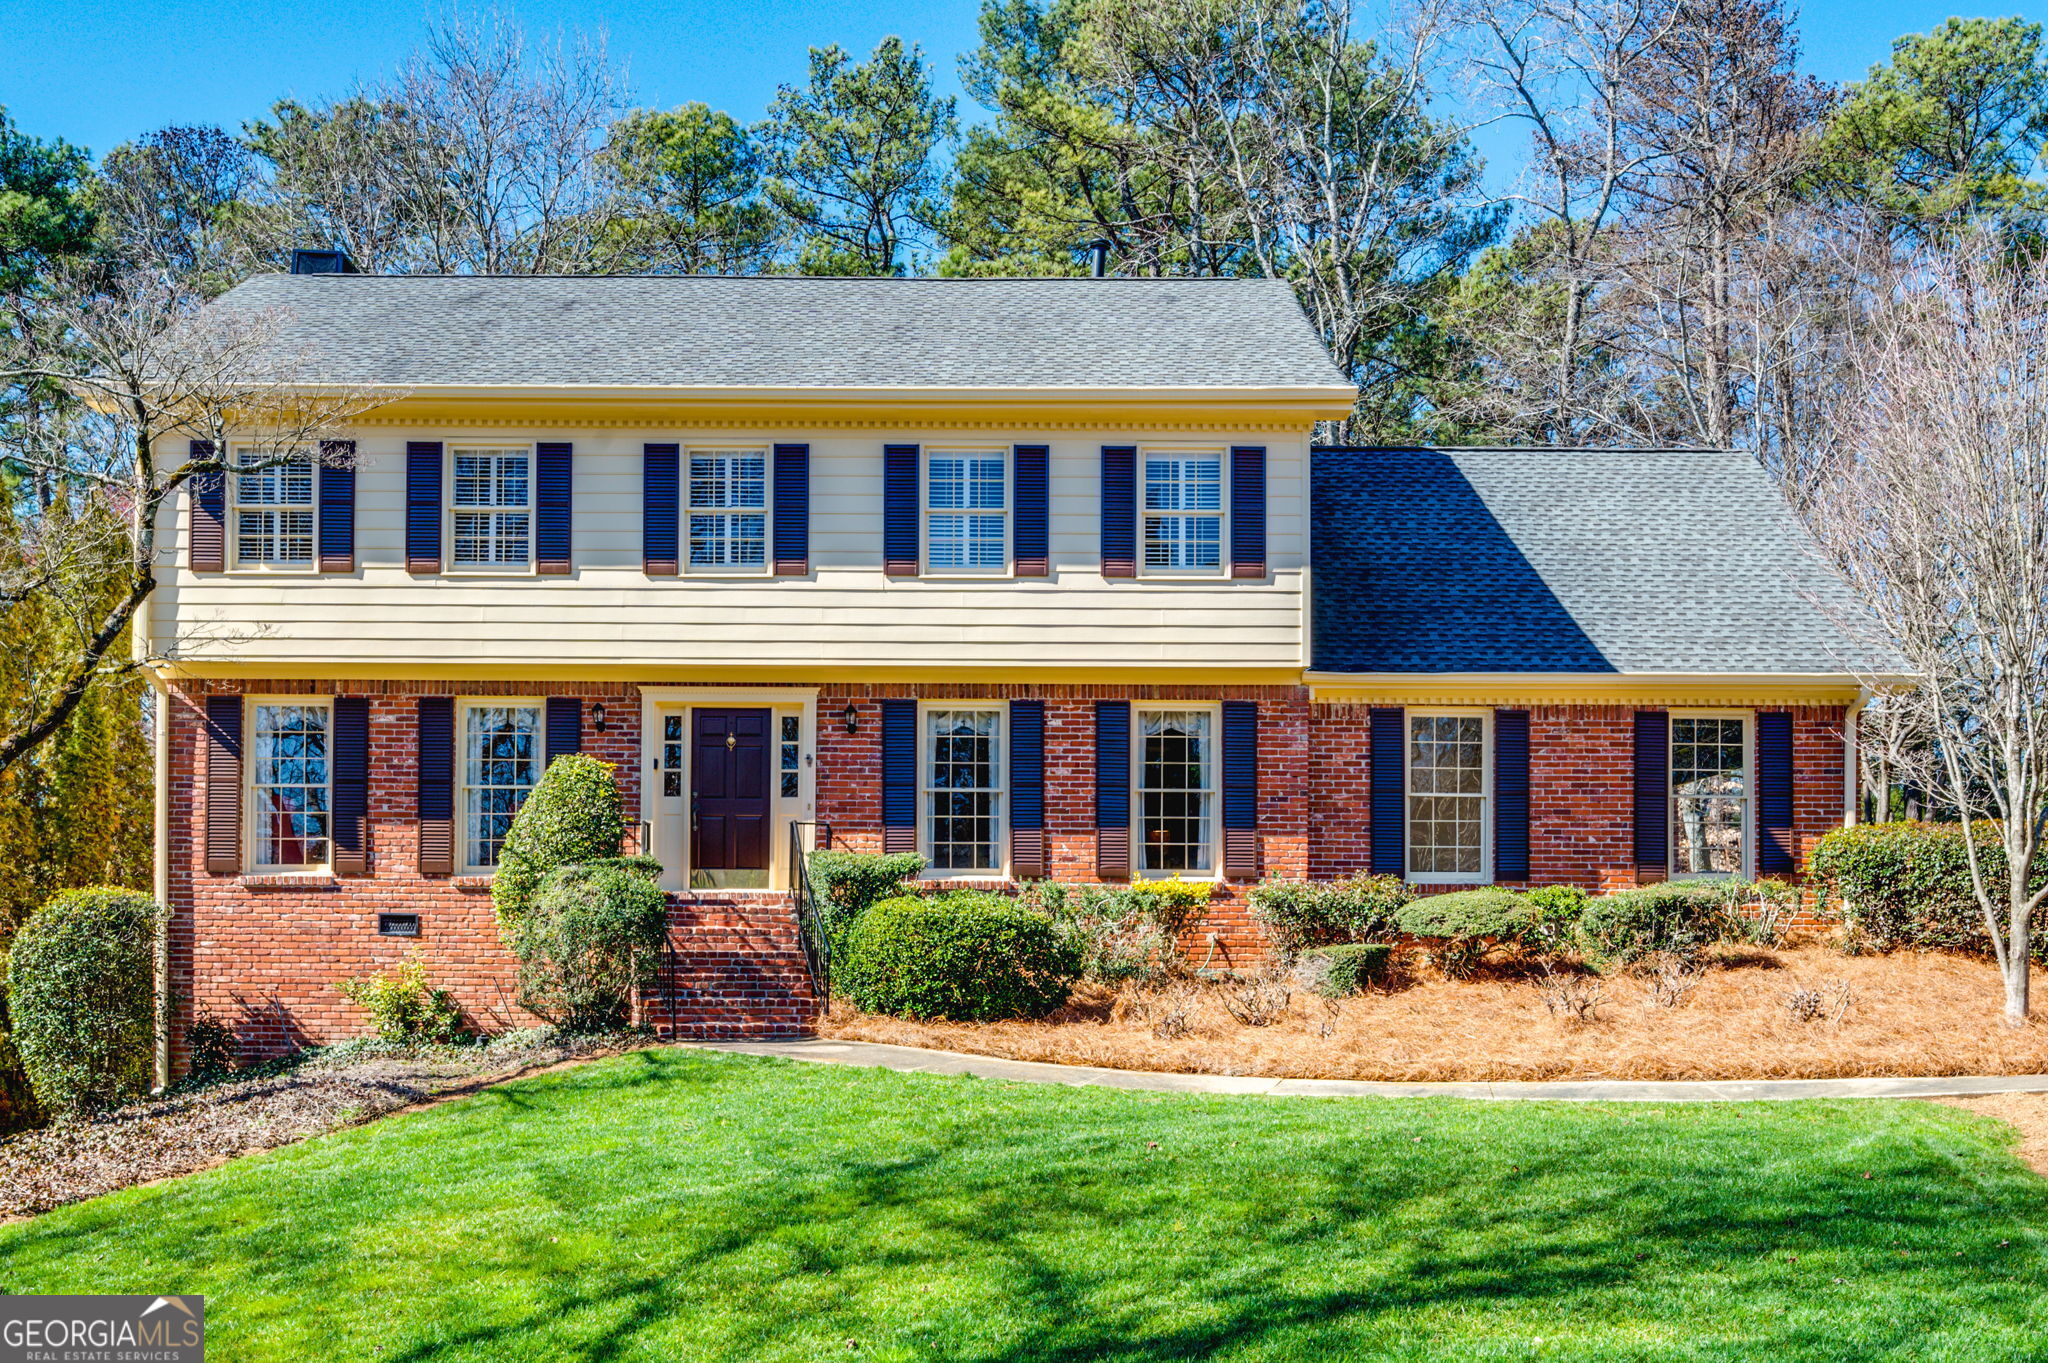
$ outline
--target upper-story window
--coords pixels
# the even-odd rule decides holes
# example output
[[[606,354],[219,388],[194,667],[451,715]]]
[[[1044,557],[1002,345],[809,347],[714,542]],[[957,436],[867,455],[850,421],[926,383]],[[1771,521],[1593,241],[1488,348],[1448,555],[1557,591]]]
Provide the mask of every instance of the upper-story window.
[[[454,568],[524,567],[531,562],[531,451],[525,448],[455,446],[450,450],[453,470],[451,504]]]
[[[1483,714],[1408,713],[1407,794],[1408,807],[1407,868],[1410,878],[1427,883],[1479,883],[1487,880],[1489,826],[1487,720]]]
[[[542,763],[542,706],[531,703],[472,702],[464,707],[461,752],[463,862],[468,870],[481,872],[496,867],[502,845],[515,816],[540,778]]]
[[[929,862],[935,871],[991,873],[1002,869],[1002,816],[1001,708],[952,705],[925,710],[925,837]]]
[[[688,565],[691,570],[711,572],[765,572],[767,565],[767,526],[768,480],[765,450],[692,450],[688,456],[687,498]]]
[[[315,547],[315,467],[310,454],[273,463],[277,452],[244,448],[236,449],[237,472],[232,476],[235,559],[238,566],[305,565],[313,563]]]
[[[1140,747],[1136,773],[1138,861],[1140,874],[1208,873],[1214,869],[1218,766],[1215,753],[1216,711],[1210,708],[1140,709],[1134,713]]]
[[[1223,463],[1220,453],[1146,453],[1143,459],[1143,563],[1146,573],[1216,573],[1222,568]]]
[[[1749,798],[1747,720],[1738,716],[1673,716],[1670,722],[1670,771],[1674,832],[1673,875],[1739,875],[1745,873]]]
[[[1008,568],[1008,531],[1007,460],[1003,451],[928,451],[925,484],[926,571],[942,573],[1000,573]]]
[[[329,861],[331,770],[331,705],[325,699],[285,702],[258,702],[252,706],[252,759],[248,773],[255,870],[320,866]]]

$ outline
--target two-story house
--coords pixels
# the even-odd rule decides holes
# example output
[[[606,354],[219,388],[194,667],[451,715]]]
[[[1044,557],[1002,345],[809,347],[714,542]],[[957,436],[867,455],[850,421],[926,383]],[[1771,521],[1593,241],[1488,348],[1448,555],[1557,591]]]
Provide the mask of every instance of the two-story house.
[[[262,312],[318,375],[391,395],[336,440],[352,457],[198,483],[167,513],[160,583],[140,642],[161,684],[159,892],[173,907],[172,983],[183,1012],[228,1016],[253,1053],[350,1033],[362,1020],[330,987],[418,945],[479,1022],[512,1022],[511,965],[493,925],[488,882],[510,819],[553,755],[580,750],[616,763],[642,846],[663,862],[676,950],[650,1018],[682,1034],[800,1031],[813,1008],[787,893],[798,846],[918,850],[946,880],[1214,878],[1220,888],[1198,949],[1217,966],[1258,960],[1244,893],[1257,879],[1388,871],[1430,886],[1571,881],[1597,888],[1680,872],[1786,873],[1847,807],[1854,759],[1843,731],[1860,657],[1835,618],[1850,605],[1752,461],[1725,453],[1315,450],[1311,430],[1355,399],[1282,281],[387,277],[311,273],[251,279],[213,306]]]

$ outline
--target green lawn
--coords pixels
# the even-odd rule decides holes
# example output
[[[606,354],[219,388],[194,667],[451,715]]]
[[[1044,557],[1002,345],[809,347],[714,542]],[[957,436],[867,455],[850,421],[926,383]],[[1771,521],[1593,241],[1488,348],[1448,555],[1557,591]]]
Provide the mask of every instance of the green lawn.
[[[1937,1105],[1864,1102],[1649,1107],[1185,1097],[993,1083],[660,1050],[595,1063],[0,1228],[0,1292],[204,1292],[212,1359],[958,1359],[962,1360],[1227,1359],[2013,1359],[2048,1354],[2048,1187],[2009,1155],[2003,1126]]]

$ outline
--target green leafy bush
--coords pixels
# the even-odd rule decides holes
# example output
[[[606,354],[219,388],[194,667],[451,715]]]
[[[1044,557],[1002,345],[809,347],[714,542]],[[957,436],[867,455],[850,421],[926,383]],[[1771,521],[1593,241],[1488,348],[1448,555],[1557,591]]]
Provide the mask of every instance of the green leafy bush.
[[[921,874],[928,863],[917,853],[882,854],[821,850],[809,853],[806,870],[820,901],[828,930],[837,935],[872,904],[901,893],[903,882]]]
[[[1647,957],[1663,953],[1688,958],[1726,936],[1730,925],[1722,889],[1710,884],[1675,882],[1643,886],[1591,899],[1580,918],[1576,934],[1578,946],[1588,964],[1603,972],[1632,965]]]
[[[1810,862],[1812,874],[1825,884],[1828,903],[1839,907],[1850,933],[1872,950],[1888,951],[1907,947],[1989,954],[1992,947],[1972,887],[1962,824],[1902,822],[1851,826],[1830,832],[1818,842]],[[1971,829],[1983,874],[2001,902],[2008,871],[1997,825],[1980,821]],[[2038,865],[2032,884],[2036,890],[2048,879],[2048,865]],[[2048,961],[2048,941],[2036,935],[2034,954]]]
[[[464,1031],[460,1010],[450,990],[429,983],[424,956],[415,948],[388,972],[338,981],[334,987],[348,1000],[369,1011],[381,1040],[402,1045],[440,1044],[455,1041]]]
[[[625,831],[622,799],[615,766],[583,754],[567,754],[552,761],[510,825],[490,889],[501,932],[511,929],[525,912],[542,880],[557,866],[615,857],[620,853]]]
[[[1160,894],[1137,885],[1122,887],[1090,884],[1067,886],[1050,880],[1026,884],[1017,901],[1050,914],[1061,939],[1073,950],[1082,977],[1106,983],[1157,979],[1180,972],[1184,967],[1178,949],[1179,937],[1192,910],[1186,897]]]
[[[14,940],[8,964],[8,998],[12,1040],[39,1104],[55,1114],[105,1106],[147,1091],[153,1078],[157,1007],[153,964],[164,915],[146,894],[110,887],[63,891],[35,911]]]
[[[1523,898],[1530,916],[1530,926],[1523,936],[1521,945],[1555,955],[1572,947],[1577,925],[1591,896],[1577,885],[1544,885],[1523,893]]]
[[[11,1038],[8,1016],[5,958],[0,956],[0,1135],[42,1124],[43,1116]]]
[[[1386,977],[1391,961],[1393,946],[1382,943],[1347,943],[1308,949],[1298,959],[1297,968],[1313,988],[1325,997],[1338,998],[1358,993]]]
[[[204,1081],[222,1078],[233,1071],[238,1055],[237,1041],[232,1027],[215,1017],[209,1015],[196,1019],[188,1028],[186,1036],[190,1078]]]
[[[666,939],[666,898],[656,883],[660,864],[644,858],[617,858],[586,865],[564,865],[548,873],[514,933],[513,948],[519,960],[519,1000],[522,1006],[568,1031],[601,1031],[623,1024],[635,989],[651,980]]]
[[[1497,889],[1476,889],[1425,897],[1408,902],[1397,914],[1395,923],[1402,932],[1415,937],[1442,939],[1490,939],[1506,944],[1518,943],[1534,924],[1534,916],[1526,899],[1515,892]]]
[[[1058,931],[1051,915],[995,894],[960,892],[924,898],[901,896],[872,904],[847,927],[834,979],[848,998],[864,1011],[924,1019],[986,1020],[1044,1015],[1064,1003],[1081,967],[1076,950]]]
[[[1247,897],[1254,916],[1279,952],[1291,956],[1313,946],[1366,940],[1395,930],[1397,913],[1413,896],[1401,877],[1390,875],[1360,875],[1341,880],[1320,882],[1269,879],[1253,887]]]

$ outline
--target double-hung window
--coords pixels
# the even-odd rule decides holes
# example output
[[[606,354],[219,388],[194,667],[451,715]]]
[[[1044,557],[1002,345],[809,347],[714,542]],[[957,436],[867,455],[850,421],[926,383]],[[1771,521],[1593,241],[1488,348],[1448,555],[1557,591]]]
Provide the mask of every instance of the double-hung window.
[[[286,702],[256,702],[252,707],[252,759],[249,782],[255,869],[266,870],[320,866],[330,862],[331,706],[324,699]]]
[[[451,505],[453,566],[459,569],[523,567],[531,563],[531,451],[525,448],[457,447],[451,449],[453,475]]]
[[[1670,768],[1673,826],[1673,875],[1740,875],[1745,873],[1749,807],[1749,752],[1747,720],[1738,716],[1672,716],[1670,722]]]
[[[310,454],[280,460],[277,452],[241,448],[236,451],[237,470],[232,476],[235,562],[243,567],[311,565],[315,552],[315,464]]]
[[[1143,457],[1143,563],[1145,572],[1160,574],[1208,574],[1222,570],[1223,462],[1220,453],[1183,453],[1147,452]]]
[[[495,867],[511,822],[539,779],[542,763],[542,708],[539,704],[474,702],[463,707],[460,756],[463,861],[468,870],[479,872]]]
[[[1489,781],[1487,718],[1479,714],[1408,713],[1407,788],[1407,868],[1410,878],[1431,883],[1476,883],[1488,881]]]
[[[1003,790],[1001,708],[948,706],[925,709],[924,781],[925,834],[931,867],[940,872],[997,873],[1002,869]]]
[[[1007,458],[1001,451],[933,451],[927,453],[925,487],[925,570],[940,573],[999,573],[1008,569],[1008,535]]]
[[[1207,708],[1139,709],[1135,714],[1139,750],[1136,774],[1138,863],[1141,875],[1213,872],[1217,803],[1216,711]]]
[[[688,456],[687,563],[691,571],[745,573],[767,571],[767,514],[768,482],[766,453],[761,450],[691,450]]]

